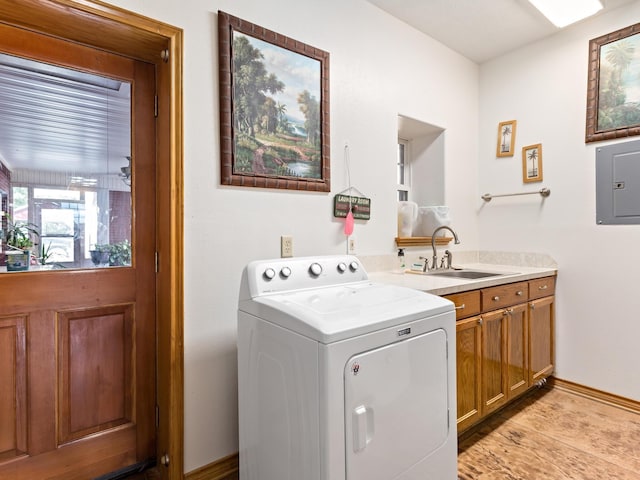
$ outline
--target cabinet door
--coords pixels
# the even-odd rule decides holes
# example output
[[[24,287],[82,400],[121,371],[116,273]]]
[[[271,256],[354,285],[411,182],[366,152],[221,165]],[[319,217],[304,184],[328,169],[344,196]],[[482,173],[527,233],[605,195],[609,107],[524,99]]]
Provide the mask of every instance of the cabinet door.
[[[554,366],[554,308],[555,296],[550,296],[529,302],[529,381],[531,385],[543,378],[547,377],[553,372]]]
[[[525,392],[529,385],[528,356],[528,335],[527,312],[527,304],[520,304],[506,309],[507,315],[507,374],[508,396],[509,400]]]
[[[488,414],[504,404],[508,398],[507,391],[507,357],[506,340],[508,315],[505,310],[498,310],[482,315],[482,363],[481,361],[483,415]]]
[[[482,408],[481,395],[481,317],[476,316],[457,322],[456,327],[457,397],[457,427],[459,433],[480,420]]]

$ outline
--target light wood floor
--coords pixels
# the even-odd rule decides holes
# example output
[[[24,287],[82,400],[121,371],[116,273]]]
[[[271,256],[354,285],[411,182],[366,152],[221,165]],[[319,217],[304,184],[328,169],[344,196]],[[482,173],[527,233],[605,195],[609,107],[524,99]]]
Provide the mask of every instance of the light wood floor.
[[[499,413],[466,438],[462,437],[459,442],[458,471],[460,480],[640,480],[640,415],[556,388],[550,389],[544,388],[536,391]]]
[[[503,410],[483,424],[472,434],[463,436],[459,442],[458,468],[459,480],[640,480],[640,415],[557,388],[544,388],[535,391]],[[160,476],[155,468],[131,477],[126,480],[156,480]]]

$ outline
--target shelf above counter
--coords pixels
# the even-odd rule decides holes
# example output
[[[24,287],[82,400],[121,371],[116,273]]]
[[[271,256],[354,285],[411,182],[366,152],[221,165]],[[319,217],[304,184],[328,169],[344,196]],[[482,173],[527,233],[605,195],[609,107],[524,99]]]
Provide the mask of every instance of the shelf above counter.
[[[432,246],[432,237],[396,237],[395,239],[397,246],[403,248],[407,247],[426,246]],[[447,245],[454,239],[451,237],[436,237],[435,241],[436,245],[441,246]]]

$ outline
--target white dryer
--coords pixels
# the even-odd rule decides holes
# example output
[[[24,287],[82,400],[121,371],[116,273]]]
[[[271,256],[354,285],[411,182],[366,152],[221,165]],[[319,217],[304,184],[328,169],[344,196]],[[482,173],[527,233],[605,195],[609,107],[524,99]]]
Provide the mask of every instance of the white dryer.
[[[269,260],[252,262],[244,269],[240,291],[238,315],[238,348],[240,480],[453,480],[457,478],[456,385],[455,370],[455,316],[453,304],[440,297],[402,287],[371,283],[356,257],[343,255]]]

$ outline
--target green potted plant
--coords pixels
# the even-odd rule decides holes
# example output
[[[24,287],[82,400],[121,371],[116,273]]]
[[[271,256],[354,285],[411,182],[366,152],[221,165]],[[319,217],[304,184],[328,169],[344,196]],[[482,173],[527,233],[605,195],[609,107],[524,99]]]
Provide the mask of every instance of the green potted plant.
[[[39,238],[39,230],[36,224],[20,221],[15,221],[8,219],[7,227],[5,231],[5,236],[7,249],[5,252],[7,267],[7,271],[23,271],[29,269],[31,253],[31,248],[36,245]]]
[[[49,242],[46,246],[43,240],[40,246],[40,255],[37,260],[40,265],[44,268],[46,266],[51,267],[47,263],[49,259],[52,255],[53,253],[51,250],[51,242]]]
[[[131,266],[131,245],[128,240],[124,240],[110,245],[109,266]]]
[[[111,252],[111,245],[107,244],[96,244],[93,249],[90,250],[91,259],[95,267],[97,267],[101,265],[105,266],[109,264],[109,260]]]

